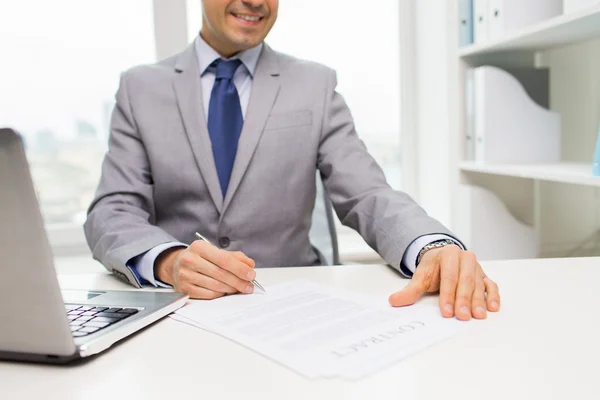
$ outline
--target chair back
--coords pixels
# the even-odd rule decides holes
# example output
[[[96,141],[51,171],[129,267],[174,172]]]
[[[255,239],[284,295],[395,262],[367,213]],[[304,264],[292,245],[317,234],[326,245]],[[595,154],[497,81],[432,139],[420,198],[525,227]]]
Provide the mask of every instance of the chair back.
[[[339,252],[334,211],[331,201],[324,186],[319,173],[317,171],[317,192],[315,206],[312,217],[312,225],[309,233],[309,237],[312,244],[319,252],[321,257],[326,265],[340,265]]]

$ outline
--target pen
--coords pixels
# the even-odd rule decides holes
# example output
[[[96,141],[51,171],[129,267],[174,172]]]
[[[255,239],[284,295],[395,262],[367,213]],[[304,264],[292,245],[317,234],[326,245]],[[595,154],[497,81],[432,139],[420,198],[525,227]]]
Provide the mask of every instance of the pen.
[[[198,232],[195,233],[195,234],[198,238],[199,239],[204,241],[212,245],[212,243]],[[266,293],[266,290],[255,280],[253,280],[252,283]]]

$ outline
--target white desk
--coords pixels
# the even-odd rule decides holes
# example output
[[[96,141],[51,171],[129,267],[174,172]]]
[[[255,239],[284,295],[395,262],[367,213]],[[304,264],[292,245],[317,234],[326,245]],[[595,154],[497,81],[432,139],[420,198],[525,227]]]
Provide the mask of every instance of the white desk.
[[[227,399],[441,399],[600,399],[600,393],[600,259],[564,259],[486,263],[483,268],[499,283],[502,296],[502,312],[470,324],[467,331],[361,381],[310,381],[255,353],[220,337],[169,319],[163,320],[88,362],[70,367],[43,366],[0,362],[0,399],[58,398],[63,399]],[[260,270],[260,282],[267,285],[281,281],[301,277],[328,284],[386,296],[407,283],[390,269],[382,266],[343,266],[335,267]],[[126,285],[107,274],[73,275],[60,276],[62,288],[129,289]],[[436,303],[437,298],[431,295],[425,302]]]

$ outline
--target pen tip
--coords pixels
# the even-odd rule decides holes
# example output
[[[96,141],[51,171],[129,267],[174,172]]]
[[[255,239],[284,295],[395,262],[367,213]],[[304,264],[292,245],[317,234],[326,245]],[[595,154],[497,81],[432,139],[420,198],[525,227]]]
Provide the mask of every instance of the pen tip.
[[[266,293],[266,291],[263,286],[259,284],[259,283],[255,281],[251,282],[262,291],[265,293]]]

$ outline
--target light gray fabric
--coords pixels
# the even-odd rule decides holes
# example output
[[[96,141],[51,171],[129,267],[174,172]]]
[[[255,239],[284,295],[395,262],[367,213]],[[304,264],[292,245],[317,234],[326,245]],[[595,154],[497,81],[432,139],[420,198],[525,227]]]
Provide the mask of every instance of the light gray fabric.
[[[197,230],[214,243],[227,236],[232,242],[226,250],[241,250],[256,261],[258,267],[317,265],[322,261],[308,239],[316,192],[315,173],[318,169],[336,212],[342,223],[356,229],[387,262],[398,269],[405,250],[413,240],[425,234],[450,232],[437,221],[431,218],[406,194],[392,190],[386,182],[382,171],[356,134],[350,112],[341,96],[336,91],[336,76],[333,70],[318,64],[302,61],[275,52],[265,45],[256,69],[251,96],[228,191],[224,199],[221,194],[203,107],[199,70],[193,44],[180,54],[157,64],[133,68],[122,75],[111,123],[110,142],[96,196],[90,207],[85,225],[86,237],[96,259],[137,286],[125,264],[132,258],[162,243],[177,241],[191,243]]]

